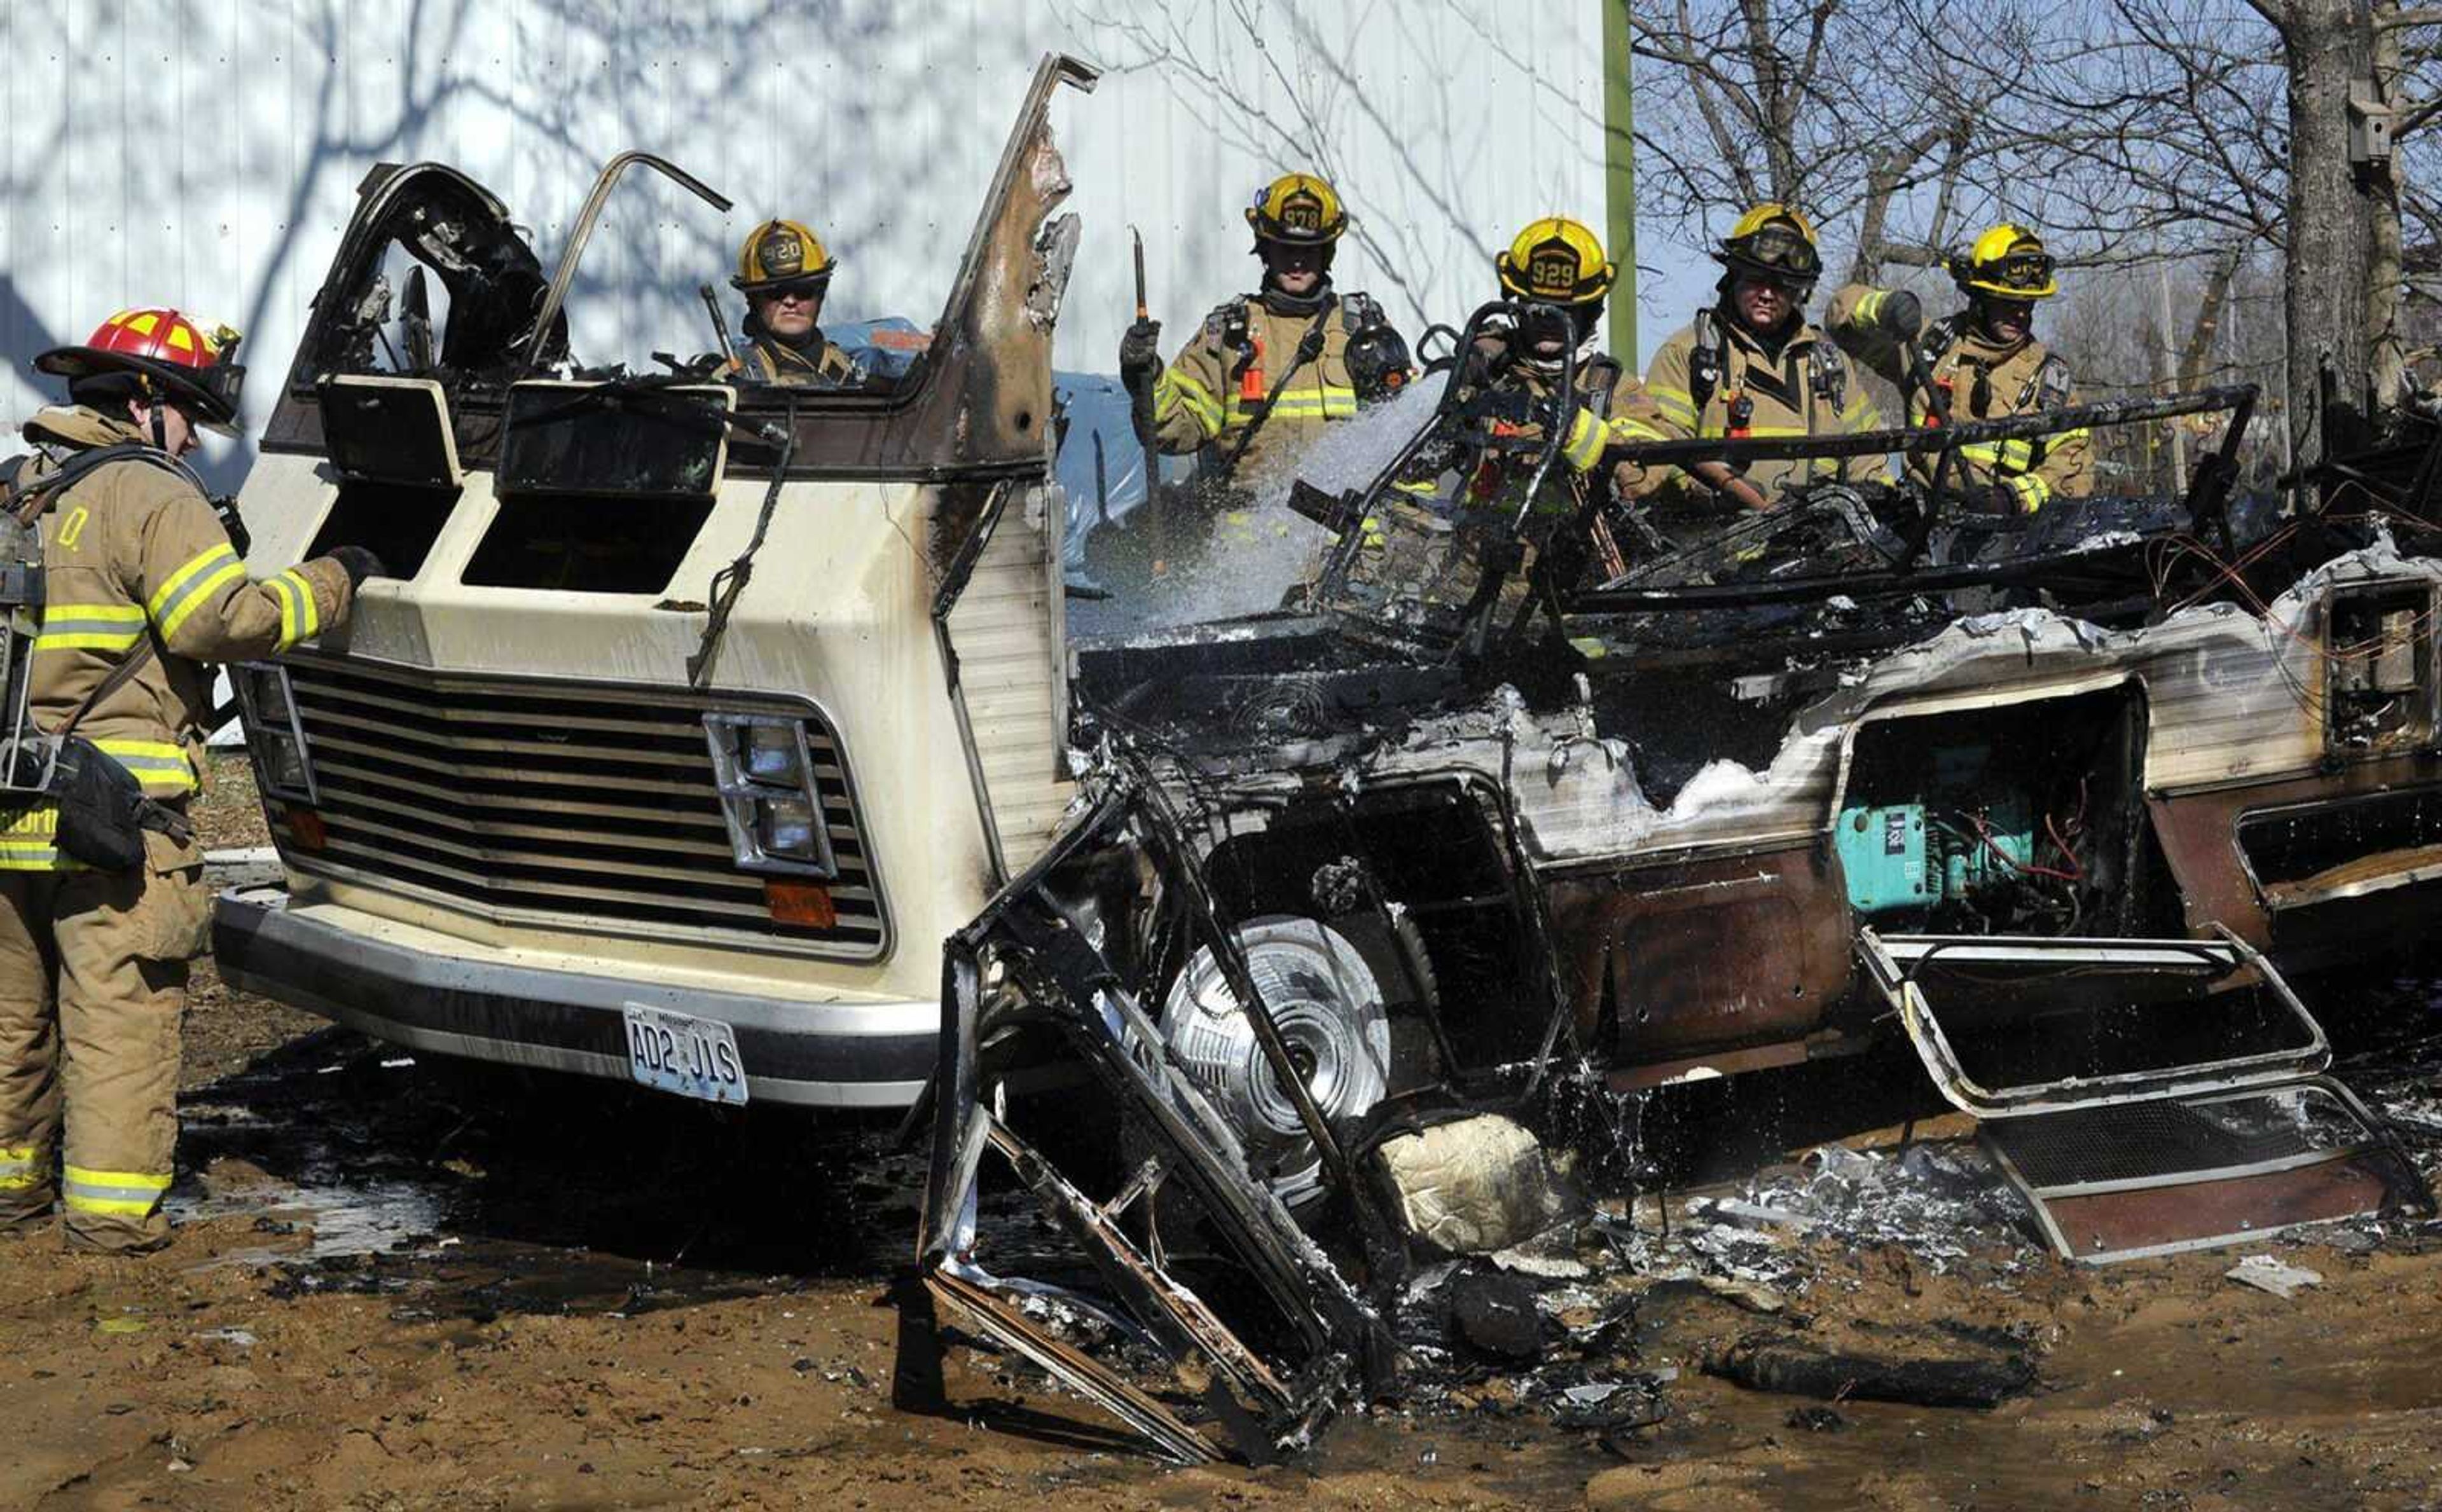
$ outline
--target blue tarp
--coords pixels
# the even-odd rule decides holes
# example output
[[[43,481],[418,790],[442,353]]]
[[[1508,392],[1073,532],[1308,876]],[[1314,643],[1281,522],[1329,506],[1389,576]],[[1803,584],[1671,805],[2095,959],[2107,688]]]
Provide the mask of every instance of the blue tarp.
[[[824,335],[877,378],[894,380],[902,375],[930,343],[930,332],[904,317],[891,317],[824,327]]]

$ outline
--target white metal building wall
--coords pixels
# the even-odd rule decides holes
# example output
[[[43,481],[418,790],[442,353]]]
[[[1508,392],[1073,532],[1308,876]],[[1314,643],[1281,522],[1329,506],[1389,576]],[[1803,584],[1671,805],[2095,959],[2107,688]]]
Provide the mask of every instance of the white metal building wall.
[[[810,219],[840,259],[831,319],[900,314],[932,324],[1032,66],[1045,50],[1066,49],[1107,71],[1095,94],[1063,98],[1055,117],[1085,232],[1061,330],[1062,366],[1107,372],[1132,303],[1127,225],[1145,231],[1153,302],[1174,346],[1208,308],[1253,281],[1241,208],[1276,172],[1313,167],[1341,187],[1358,219],[1336,270],[1340,287],[1371,289],[1412,337],[1427,319],[1455,321],[1491,290],[1490,256],[1525,219],[1559,209],[1603,224],[1599,0],[1523,6],[1477,0],[100,0],[56,6],[0,0],[0,423],[11,432],[54,387],[30,375],[30,356],[128,304],[168,302],[246,332],[258,426],[366,171],[377,161],[446,160],[500,192],[551,264],[600,161],[628,147],[659,152],[738,201],[729,216],[632,173],[596,235],[572,302],[577,349],[588,360],[708,348],[694,286],[724,281],[742,232],[771,212]],[[224,446],[211,470],[232,483],[251,451]]]

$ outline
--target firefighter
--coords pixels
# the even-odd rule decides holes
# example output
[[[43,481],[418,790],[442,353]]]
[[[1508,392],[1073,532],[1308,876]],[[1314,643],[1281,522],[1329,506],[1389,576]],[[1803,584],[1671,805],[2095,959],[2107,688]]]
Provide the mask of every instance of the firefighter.
[[[2058,292],[2053,262],[2035,231],[2006,222],[1981,232],[1967,252],[1950,258],[1950,272],[1968,303],[1941,321],[1928,323],[1917,295],[1852,283],[1834,296],[1830,316],[1831,332],[1845,350],[1903,390],[1909,425],[1924,423],[1928,409],[1920,371],[1954,421],[1998,418],[2078,403],[2068,366],[2032,336],[2034,303]],[[1972,512],[2002,517],[2033,513],[2054,497],[2082,497],[2091,491],[2089,433],[2082,427],[2043,437],[1965,446],[1958,450],[1967,477],[1958,495]],[[1911,467],[1929,482],[1934,458],[1924,453],[1911,458]]]
[[[1851,434],[1875,428],[1880,422],[1861,384],[1853,380],[1840,349],[1806,319],[1805,310],[1822,270],[1819,244],[1808,219],[1792,207],[1768,201],[1746,210],[1713,254],[1724,266],[1716,302],[1664,342],[1648,370],[1646,387],[1673,438],[1784,437]],[[1785,485],[1819,480],[1865,481],[1882,468],[1881,458],[1700,463],[1661,479],[1661,487],[1676,503],[1704,505],[1716,499],[1749,509],[1768,508]]]
[[[836,264],[811,228],[795,221],[773,219],[754,228],[740,247],[738,271],[730,282],[746,297],[747,308],[727,371],[749,382],[820,389],[858,388],[869,381],[864,367],[825,337],[818,323],[828,286]]]
[[[1216,306],[1170,366],[1159,358],[1160,322],[1141,319],[1127,330],[1119,354],[1122,381],[1139,404],[1150,403],[1156,444],[1163,453],[1199,453],[1201,477],[1239,496],[1226,499],[1220,533],[1226,541],[1246,525],[1245,488],[1303,451],[1326,426],[1355,417],[1361,404],[1394,393],[1412,373],[1408,347],[1370,295],[1336,290],[1329,275],[1337,245],[1350,219],[1334,187],[1315,174],[1293,172],[1261,189],[1245,213],[1263,269],[1260,289]]]
[[[1567,359],[1574,351],[1578,401],[1558,456],[1574,475],[1593,476],[1611,447],[1626,442],[1668,440],[1662,410],[1634,374],[1595,348],[1595,326],[1617,273],[1595,234],[1583,222],[1549,215],[1527,225],[1494,260],[1501,294],[1523,308],[1516,323],[1481,336],[1459,382],[1543,399],[1560,379]],[[1643,470],[1622,463],[1606,481],[1629,494],[1642,490]]]
[[[70,404],[40,410],[23,427],[35,450],[11,465],[6,499],[22,518],[38,513],[46,587],[31,661],[31,714],[46,731],[86,738],[141,783],[141,862],[123,870],[101,870],[64,854],[57,804],[19,803],[0,822],[0,1227],[41,1224],[58,1198],[70,1248],[155,1248],[170,1236],[162,1200],[172,1182],[180,1028],[190,960],[204,946],[210,904],[186,805],[198,788],[215,663],[266,657],[346,622],[356,584],[381,566],[363,547],[346,547],[264,579],[249,579],[204,489],[180,459],[197,446],[197,428],[233,434],[243,371],[226,327],[210,337],[173,309],[137,309],[111,316],[83,345],[56,348],[34,359],[37,370],[68,380]]]
[[[1612,533],[1612,514],[1597,489],[1632,497],[1644,490],[1644,470],[1625,462],[1605,472],[1606,456],[1619,444],[1666,440],[1659,410],[1633,373],[1595,349],[1595,327],[1617,270],[1590,228],[1565,216],[1548,216],[1526,225],[1494,262],[1501,293],[1517,310],[1478,337],[1454,375],[1440,415],[1448,434],[1428,440],[1392,498],[1359,523],[1363,534],[1349,581],[1359,589],[1451,608],[1467,603],[1480,579],[1482,551],[1455,550],[1469,536],[1488,531],[1505,537],[1540,459],[1555,408],[1566,413],[1557,462],[1528,513],[1530,547],[1503,591],[1507,599],[1522,598],[1534,552],[1559,550],[1574,563],[1567,575],[1609,575],[1622,569],[1626,545]],[[1575,402],[1556,408],[1549,401],[1575,356]],[[1550,529],[1586,519],[1589,537],[1555,540]]]

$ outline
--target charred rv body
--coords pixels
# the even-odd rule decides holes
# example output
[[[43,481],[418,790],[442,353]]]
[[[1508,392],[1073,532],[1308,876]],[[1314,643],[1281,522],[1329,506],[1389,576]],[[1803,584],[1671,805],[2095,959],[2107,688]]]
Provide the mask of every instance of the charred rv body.
[[[1295,496],[1342,543],[1286,610],[1070,647],[1051,472],[1050,337],[1077,232],[1044,115],[1052,89],[1092,75],[1060,59],[1039,71],[925,356],[875,390],[802,393],[577,365],[559,312],[598,208],[631,166],[719,197],[655,158],[614,159],[550,276],[489,192],[445,166],[377,169],[334,262],[242,503],[264,562],[361,538],[402,575],[368,586],[349,631],[238,681],[286,885],[225,896],[215,946],[232,982],[422,1050],[621,1079],[716,1101],[920,1109],[935,1139],[902,1387],[920,1396],[940,1312],[1061,1375],[1179,1458],[1275,1453],[1399,1369],[1376,1302],[1415,1253],[1488,1245],[1548,1208],[1434,1222],[1412,1179],[1437,1131],[1477,1121],[1480,1189],[1525,1193],[1542,1140],[1632,1114],[1643,1088],[1831,1058],[1904,1034],[1945,1097],[1977,1115],[2064,1253],[2107,1261],[2411,1199],[2281,973],[2405,941],[2442,873],[2435,600],[2442,564],[2336,519],[2240,523],[2212,465],[2187,499],[2098,500],[2004,533],[1948,515],[1940,485],[1817,489],[1761,518],[1676,537],[1630,513],[1530,520],[1557,443],[1512,445],[1523,505],[1492,522],[1409,518],[1439,594],[1358,565],[1355,545],[1430,440],[1489,446],[1454,389],[1394,462],[1349,493]],[[974,1207],[987,1159],[1007,1163],[1090,1257],[1141,1337],[1189,1363],[1216,1438],[1027,1314],[978,1237]],[[1028,1122],[1029,1090],[1097,1085],[1094,1172]],[[2252,402],[2239,391],[1994,423],[2004,428],[2134,423]],[[2402,538],[2415,543],[2434,468],[2391,459]],[[1943,449],[2001,431],[1847,437],[1861,451]],[[2130,1147],[2139,1128],[2156,1155],[2101,1177],[2071,1156]],[[1704,441],[1643,446],[1651,465],[1725,451]]]
[[[940,1315],[1039,1362],[1174,1456],[1264,1458],[1303,1444],[1321,1416],[1400,1374],[1385,1313],[1418,1263],[1512,1244],[1555,1217],[1539,1147],[1571,1143],[1632,1185],[1635,1120],[1647,1089],[1837,1057],[1904,1036],[2067,1259],[2102,1264],[2431,1201],[2384,1129],[2325,1069],[2329,1046],[2282,973],[2404,946],[2442,873],[2434,619],[2442,561],[2405,556],[2369,520],[2232,519],[2215,465],[2186,499],[2081,501],[2001,542],[1923,490],[1829,488],[1603,578],[1537,573],[1551,540],[1520,540],[1527,508],[1467,542],[1464,519],[1425,550],[1479,552],[1442,597],[1348,590],[1327,566],[1295,611],[1076,647],[1083,808],[1049,853],[950,944],[931,1185],[903,1380],[925,1384]],[[1062,1341],[1005,1286],[973,1220],[985,1172],[1005,1164],[1073,1236],[1105,1286],[1181,1367],[1166,1398]],[[1120,1113],[1116,1172],[1011,1093],[1054,1060],[1085,1068]],[[2134,423],[2198,408],[2251,409],[2243,390],[2007,422],[2011,428]],[[1413,447],[1360,490],[1299,505],[1342,532],[1389,511]],[[1978,440],[1964,428],[1947,437],[1884,433],[1858,446],[1923,450]],[[1740,449],[1677,442],[1640,449],[1654,462]]]

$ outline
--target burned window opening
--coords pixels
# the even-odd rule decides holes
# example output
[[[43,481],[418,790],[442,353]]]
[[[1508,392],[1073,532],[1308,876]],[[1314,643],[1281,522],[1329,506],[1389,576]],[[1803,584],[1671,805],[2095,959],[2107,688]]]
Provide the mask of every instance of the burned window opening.
[[[2442,869],[2442,788],[2377,794],[2308,809],[2284,809],[2244,816],[2238,826],[2238,842],[2254,881],[2277,908],[2342,900],[2376,886],[2403,883],[2418,863]]]
[[[394,577],[413,578],[460,500],[465,474],[457,454],[446,388],[431,379],[355,376],[324,380],[316,387],[324,418],[331,472],[337,477],[337,496],[306,555],[310,557],[353,542],[373,550]]]
[[[582,385],[531,381],[512,389],[494,487],[500,501],[461,578],[468,586],[630,593],[665,592],[715,506],[730,428],[728,391],[658,384]]]
[[[2334,756],[2380,756],[2431,746],[2436,728],[2435,621],[2434,595],[2430,583],[2369,585],[2334,591],[2328,609],[2325,714],[2328,743]]]
[[[664,593],[671,588],[678,570],[714,509],[711,499],[613,499],[551,494],[535,494],[503,499],[461,577],[468,587],[552,590],[601,593]]]
[[[1859,726],[1832,837],[1854,913],[1881,927],[1946,934],[2118,935],[2138,933],[2140,831],[2146,824],[2141,789],[2145,725],[2143,697],[2133,685],[2108,691],[1940,715],[1875,719]]]
[[[303,556],[307,558],[322,556],[337,545],[354,544],[370,548],[392,575],[403,579],[415,577],[461,498],[456,486],[438,488],[373,480],[351,480],[340,483],[333,505]]]
[[[496,196],[458,171],[429,162],[404,167],[379,163],[358,188],[359,198],[376,207],[370,220],[361,209],[315,302],[315,316],[283,395],[282,410],[313,397],[313,385],[328,376],[390,371],[438,379],[454,393],[467,387],[496,385],[516,370],[519,346],[533,338],[536,314],[548,287],[538,260]],[[417,269],[428,269],[446,290],[442,322],[436,331],[419,280],[410,272],[397,315],[405,340],[387,335],[393,312],[386,270],[394,253],[404,253]],[[430,369],[402,369],[396,359],[438,338]],[[555,322],[549,349],[564,352],[565,322]],[[412,333],[420,324],[426,340],[419,344]]]

